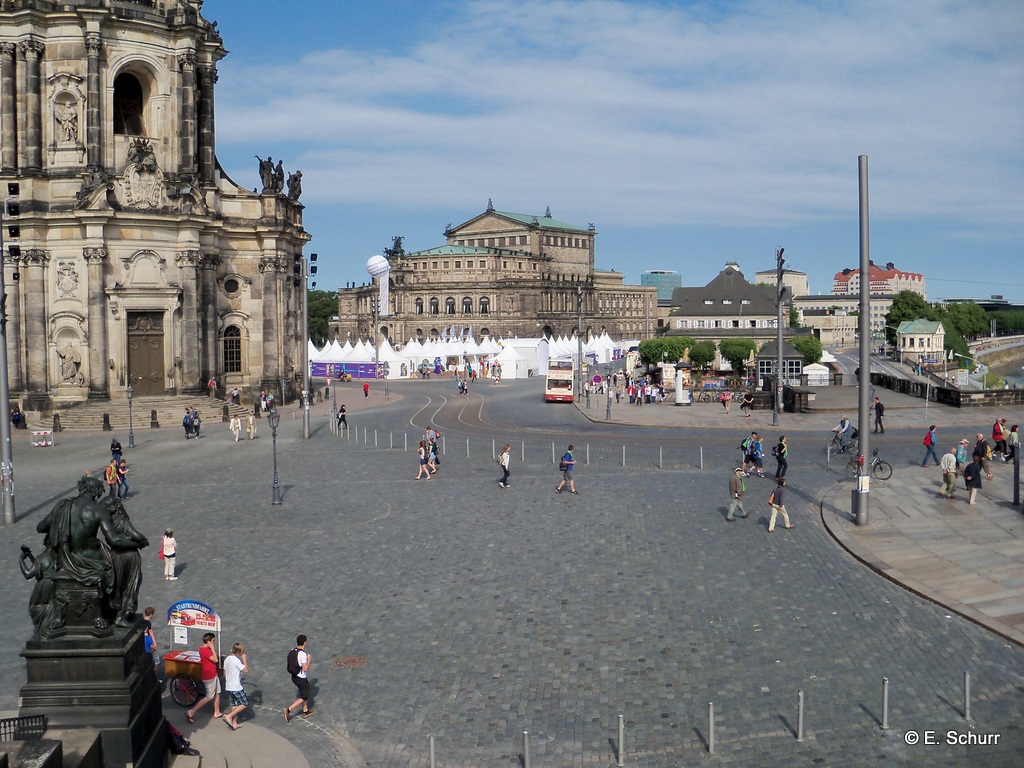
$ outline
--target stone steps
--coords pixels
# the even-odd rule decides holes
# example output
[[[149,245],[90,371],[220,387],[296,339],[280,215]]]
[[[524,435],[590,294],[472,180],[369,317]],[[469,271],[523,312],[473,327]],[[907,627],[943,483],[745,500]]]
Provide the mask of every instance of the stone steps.
[[[205,429],[222,423],[225,401],[208,397],[182,396],[137,397],[133,400],[131,425],[136,432],[151,429],[151,411],[156,410],[159,427],[163,429],[182,429],[181,422],[186,407],[194,407],[199,413]],[[59,415],[62,430],[101,430],[103,426],[103,415],[108,414],[112,430],[121,433],[127,432],[129,425],[129,411],[126,401],[93,401],[54,411]],[[248,413],[248,407],[241,405],[227,404],[229,417],[237,413],[241,418]],[[31,423],[28,429],[52,429],[52,419],[45,422]]]

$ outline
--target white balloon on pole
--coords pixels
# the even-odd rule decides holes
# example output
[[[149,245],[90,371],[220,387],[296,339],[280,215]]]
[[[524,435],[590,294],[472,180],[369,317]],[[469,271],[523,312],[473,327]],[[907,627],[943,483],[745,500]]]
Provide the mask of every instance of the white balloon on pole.
[[[389,315],[389,283],[390,263],[386,258],[380,255],[376,255],[369,258],[366,267],[369,274],[374,278],[379,280],[379,293],[378,297],[379,317],[383,317]]]
[[[386,258],[380,255],[374,255],[368,260],[366,266],[368,273],[373,277],[378,277],[390,271],[390,264]]]

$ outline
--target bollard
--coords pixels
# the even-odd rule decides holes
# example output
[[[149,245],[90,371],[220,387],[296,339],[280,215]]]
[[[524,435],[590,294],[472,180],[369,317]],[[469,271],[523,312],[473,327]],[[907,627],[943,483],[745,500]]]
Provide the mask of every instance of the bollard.
[[[102,431],[107,432],[112,430],[109,414],[105,413],[104,412],[102,420]]]
[[[971,720],[970,707],[971,703],[970,688],[970,675],[969,671],[964,671],[964,705],[963,712],[965,720]]]
[[[713,702],[708,702],[708,750],[709,754],[714,754],[714,707]]]
[[[663,447],[659,445],[659,469],[663,469]]]
[[[445,436],[442,435],[442,444],[441,449],[442,455],[447,456],[446,445],[446,440]]]
[[[529,734],[527,730],[523,730],[523,760],[524,768],[530,768],[529,745]]]
[[[364,447],[367,443],[367,428],[364,427],[363,441]]]
[[[798,707],[797,730],[797,742],[803,742],[804,738],[804,693],[802,689],[798,691]]]
[[[625,734],[624,721],[624,715],[620,714],[618,716],[618,730],[617,753],[617,765],[620,768],[624,765],[624,738]]]
[[[468,460],[470,457],[470,441],[468,437],[467,436],[466,443],[466,456]]]
[[[622,462],[621,464],[624,469],[626,466],[626,447],[623,443],[622,450]]]
[[[492,438],[492,460],[496,460],[496,452],[495,442],[494,438]]]
[[[390,450],[393,450],[394,448],[393,431],[389,431],[390,446]]]
[[[374,443],[376,449],[378,446],[378,436],[376,428],[374,431]]]
[[[429,764],[430,768],[436,768],[435,757],[435,738],[433,734],[428,735],[429,753]]]
[[[703,448],[701,445],[700,450],[700,469],[702,470],[704,469],[703,452]]]
[[[887,677],[883,677],[883,700],[882,727],[883,730],[888,730],[888,693],[889,681]]]
[[[523,441],[522,444],[522,454],[521,452],[522,459],[522,463],[525,463],[525,441]]]
[[[404,443],[404,449],[407,453],[408,449],[408,437],[407,433],[403,433]]]
[[[554,442],[552,442],[551,449],[551,460],[552,464],[556,464],[555,455],[555,446]]]
[[[62,428],[59,413],[54,413],[53,418],[53,429],[54,435],[62,431]]]
[[[588,466],[590,465],[589,444],[589,442],[586,446],[586,465]]]
[[[150,420],[151,421],[150,428],[161,428],[159,423],[156,409],[151,409],[151,413]]]

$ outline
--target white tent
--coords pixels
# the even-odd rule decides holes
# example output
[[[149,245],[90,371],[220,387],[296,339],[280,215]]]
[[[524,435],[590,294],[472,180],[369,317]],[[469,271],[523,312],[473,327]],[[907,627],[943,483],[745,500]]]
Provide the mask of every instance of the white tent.
[[[492,364],[496,363],[501,366],[502,374],[502,379],[523,378],[527,378],[529,374],[527,359],[518,353],[512,345],[507,343],[501,352],[492,359]]]

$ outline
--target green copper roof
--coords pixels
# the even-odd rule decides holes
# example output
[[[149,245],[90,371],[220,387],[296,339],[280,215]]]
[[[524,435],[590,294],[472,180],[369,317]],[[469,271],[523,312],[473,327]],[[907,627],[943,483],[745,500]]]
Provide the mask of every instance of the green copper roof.
[[[931,321],[923,319],[916,319],[911,321],[903,321],[897,328],[898,333],[905,334],[933,334],[937,332],[942,324],[938,321]]]
[[[582,227],[555,219],[549,216],[542,216],[496,211],[493,212],[497,214],[520,222],[527,225],[540,226],[541,228],[552,229],[569,230],[583,232],[590,232],[588,228]]]
[[[408,254],[408,257],[416,257],[446,255],[465,255],[482,256],[503,254],[513,254],[512,250],[490,247],[462,246],[456,245],[445,245],[419,251]]]

